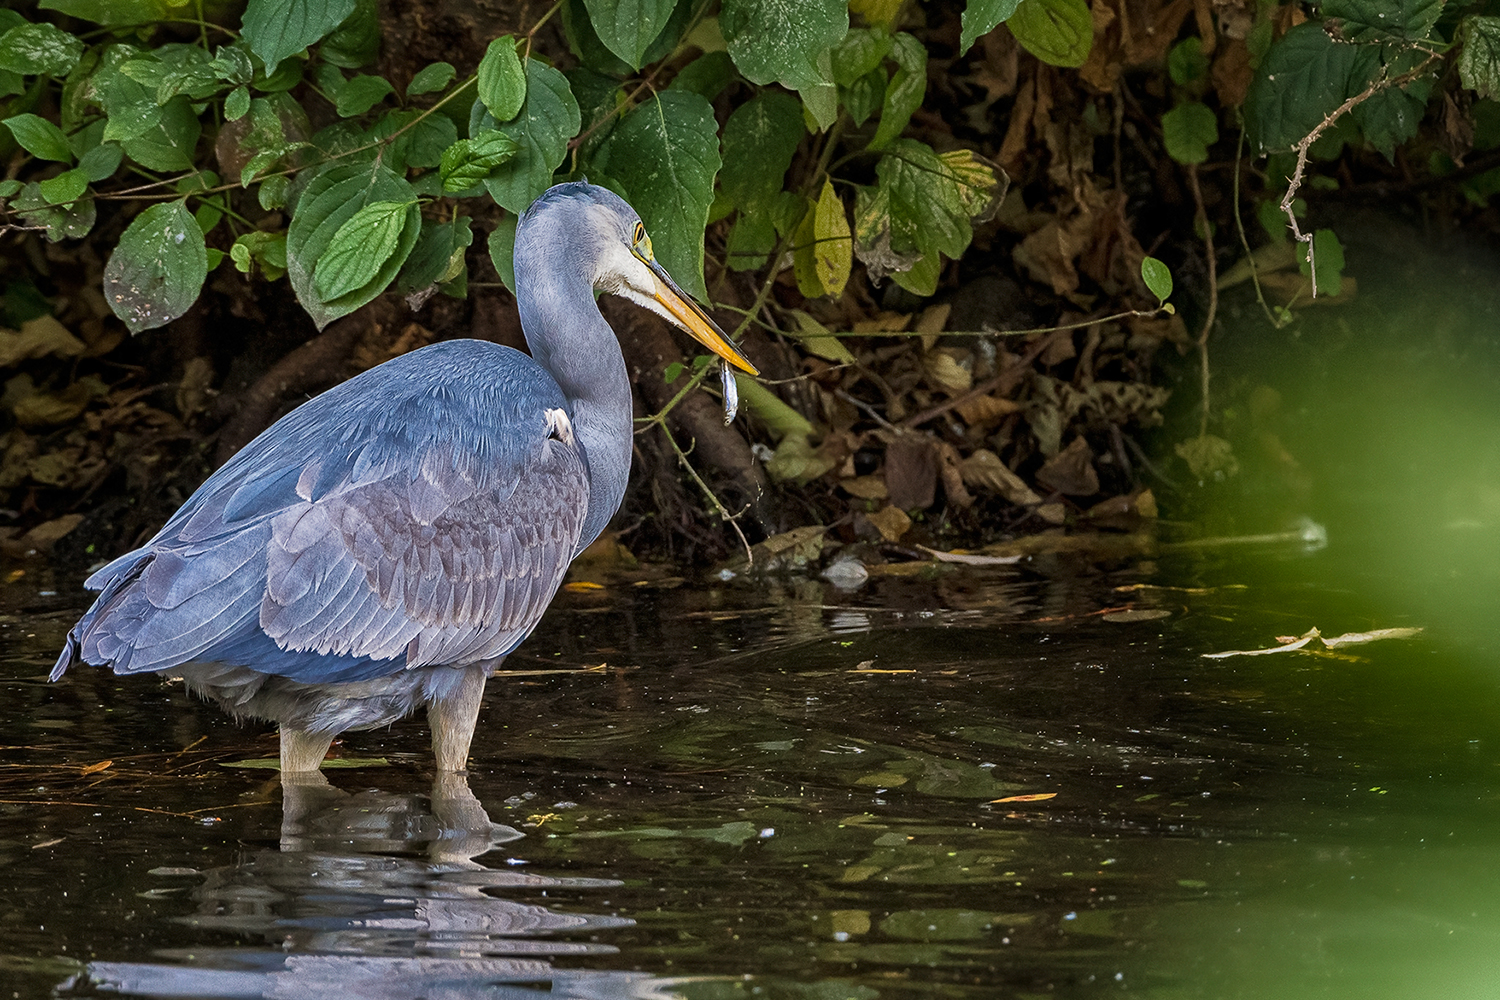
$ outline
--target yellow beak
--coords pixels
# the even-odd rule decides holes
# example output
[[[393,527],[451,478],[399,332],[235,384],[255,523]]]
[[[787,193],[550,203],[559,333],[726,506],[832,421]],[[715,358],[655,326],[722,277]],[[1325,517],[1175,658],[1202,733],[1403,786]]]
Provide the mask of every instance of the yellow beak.
[[[656,280],[653,297],[683,329],[720,357],[751,375],[759,375],[758,369],[736,349],[723,332],[695,301],[684,294],[658,262],[640,258],[647,264]]]

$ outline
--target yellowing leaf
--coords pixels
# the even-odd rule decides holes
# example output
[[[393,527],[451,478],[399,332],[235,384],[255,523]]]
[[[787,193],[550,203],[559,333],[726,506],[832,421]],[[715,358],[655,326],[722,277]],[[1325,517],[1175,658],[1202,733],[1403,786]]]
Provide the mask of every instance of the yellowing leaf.
[[[849,277],[852,265],[852,236],[844,205],[828,179],[825,184],[814,211],[815,218],[814,231],[816,242],[816,268],[818,280],[829,296],[841,295]]]
[[[991,804],[1002,803],[1027,802],[1045,801],[1056,797],[1058,793],[1035,793],[1010,796],[994,800],[991,800]]]

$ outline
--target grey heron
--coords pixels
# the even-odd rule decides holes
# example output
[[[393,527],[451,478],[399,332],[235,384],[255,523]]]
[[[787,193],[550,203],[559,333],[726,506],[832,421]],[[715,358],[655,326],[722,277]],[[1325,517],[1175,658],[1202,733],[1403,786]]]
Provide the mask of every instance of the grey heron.
[[[105,565],[85,581],[100,596],[69,633],[50,679],[81,662],[123,673],[173,675],[235,717],[269,719],[279,724],[283,772],[317,771],[337,733],[385,725],[426,705],[438,770],[464,771],[486,679],[538,623],[575,556],[599,535],[622,502],[633,454],[631,389],[619,343],[595,303],[595,290],[616,293],[666,317],[743,372],[757,370],[665,272],[637,213],[618,195],[583,181],[554,186],[529,207],[517,225],[514,262],[519,313],[531,355],[476,339],[435,343],[373,368],[305,403],[272,425],[211,476],[149,542]]]

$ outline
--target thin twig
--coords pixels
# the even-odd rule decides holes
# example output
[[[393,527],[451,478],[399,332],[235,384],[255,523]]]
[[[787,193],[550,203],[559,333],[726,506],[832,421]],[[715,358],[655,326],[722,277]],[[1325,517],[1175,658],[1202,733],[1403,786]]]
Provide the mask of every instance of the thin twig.
[[[1197,343],[1200,356],[1200,380],[1201,396],[1200,437],[1206,435],[1210,408],[1210,371],[1208,353],[1208,339],[1216,317],[1218,297],[1216,254],[1212,233],[1203,200],[1195,164],[1188,164],[1186,168],[1196,208],[1195,221],[1201,228],[1207,261],[1210,300],[1209,305]]]
[[[662,424],[661,429],[673,450],[680,464],[697,484],[724,521],[728,522],[739,538],[747,557],[747,570],[754,567],[753,553],[746,537],[737,522],[739,516],[730,513],[688,460],[687,455],[678,444],[666,425]]]

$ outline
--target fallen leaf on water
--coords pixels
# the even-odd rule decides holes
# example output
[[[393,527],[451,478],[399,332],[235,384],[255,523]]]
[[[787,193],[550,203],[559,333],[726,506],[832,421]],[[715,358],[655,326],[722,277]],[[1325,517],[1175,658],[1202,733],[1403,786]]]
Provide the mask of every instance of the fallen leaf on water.
[[[577,581],[564,584],[562,589],[566,591],[575,593],[596,591],[605,589],[605,585],[590,581]]]
[[[1044,801],[1057,797],[1058,793],[1034,793],[1010,796],[994,800],[990,800],[990,804]]]
[[[1126,623],[1155,620],[1170,617],[1171,611],[1163,609],[1132,609],[1122,611],[1112,612],[1102,616],[1102,620],[1114,623]]]
[[[104,770],[110,767],[114,761],[110,760],[105,760],[83,767],[80,772],[80,776],[84,776],[96,773]]]
[[[1224,658],[1236,656],[1253,656],[1301,650],[1316,641],[1323,648],[1330,649],[1373,642],[1384,639],[1411,638],[1424,630],[1419,627],[1410,627],[1383,629],[1357,633],[1347,633],[1325,639],[1315,626],[1300,637],[1277,637],[1283,644],[1275,647],[1249,650],[1233,650],[1216,653],[1201,654],[1203,658]]]
[[[67,838],[61,838],[61,837],[48,840],[32,845],[31,850],[39,849],[53,846],[62,842]]]
[[[916,548],[926,553],[936,561],[976,566],[988,566],[1011,565],[1020,561],[1024,557],[1020,555],[1000,556],[988,556],[954,551],[950,552],[935,550],[919,544]]]
[[[1355,645],[1387,639],[1411,638],[1424,630],[1420,627],[1402,627],[1374,630],[1366,632],[1347,633],[1337,636],[1323,639],[1323,644],[1329,648],[1337,648],[1341,646]]]

